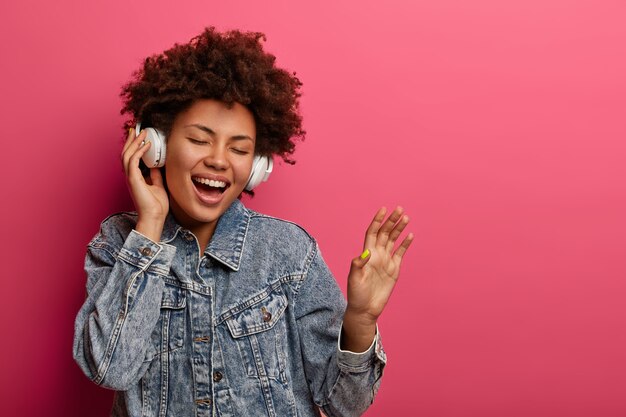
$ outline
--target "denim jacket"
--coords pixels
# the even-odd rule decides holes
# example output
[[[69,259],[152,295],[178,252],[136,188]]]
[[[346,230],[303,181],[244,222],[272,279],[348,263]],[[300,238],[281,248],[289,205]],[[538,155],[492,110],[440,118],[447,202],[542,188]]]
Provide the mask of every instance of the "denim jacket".
[[[330,417],[361,415],[371,403],[378,389],[386,359],[378,334],[368,351],[359,354],[340,350],[339,339],[345,301],[314,240],[297,225],[248,210],[236,200],[219,220],[214,234],[203,255],[194,235],[180,226],[170,214],[167,218],[160,243],[156,243],[135,231],[136,213],[120,213],[107,218],[88,246],[85,264],[87,276],[87,299],[76,317],[73,355],[83,372],[97,384],[116,390],[112,416],[160,417],[243,416],[319,416],[318,406]]]

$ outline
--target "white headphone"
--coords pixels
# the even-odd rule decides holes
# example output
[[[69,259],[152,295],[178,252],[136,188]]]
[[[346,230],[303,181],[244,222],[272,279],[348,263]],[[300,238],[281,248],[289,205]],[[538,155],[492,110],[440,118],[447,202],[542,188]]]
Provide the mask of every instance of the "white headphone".
[[[142,159],[148,168],[156,168],[164,166],[166,158],[166,138],[164,134],[156,128],[149,127],[144,129],[148,133],[145,140],[151,142],[151,145],[147,152],[143,155]],[[246,190],[251,191],[262,182],[267,181],[273,169],[273,162],[272,158],[267,156],[255,155],[253,162],[252,169],[245,188]],[[137,137],[141,131],[141,122],[137,122],[135,130]]]

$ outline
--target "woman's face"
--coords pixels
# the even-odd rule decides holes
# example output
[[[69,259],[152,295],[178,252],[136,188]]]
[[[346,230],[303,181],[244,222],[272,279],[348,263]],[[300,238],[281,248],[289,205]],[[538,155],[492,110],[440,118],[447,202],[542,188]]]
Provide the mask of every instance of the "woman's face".
[[[180,224],[195,233],[206,228],[212,233],[219,218],[244,189],[249,177],[254,157],[256,134],[254,118],[251,112],[241,104],[236,103],[230,108],[224,103],[216,100],[207,99],[196,101],[193,105],[176,117],[167,141],[166,170],[166,179],[170,197],[170,209]]]

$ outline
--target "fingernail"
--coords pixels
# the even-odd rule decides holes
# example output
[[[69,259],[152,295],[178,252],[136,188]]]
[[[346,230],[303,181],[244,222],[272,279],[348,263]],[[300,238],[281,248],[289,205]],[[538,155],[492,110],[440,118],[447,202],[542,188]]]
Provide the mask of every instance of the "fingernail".
[[[131,134],[132,130],[132,128],[129,128],[128,134]]]
[[[365,259],[370,255],[370,251],[367,249],[366,248],[360,256],[361,259]]]

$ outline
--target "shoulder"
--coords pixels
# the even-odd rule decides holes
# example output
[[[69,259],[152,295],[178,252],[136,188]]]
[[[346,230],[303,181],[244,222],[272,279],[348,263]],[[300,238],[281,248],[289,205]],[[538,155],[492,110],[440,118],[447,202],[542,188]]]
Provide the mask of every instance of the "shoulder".
[[[301,226],[291,221],[256,212],[248,209],[250,217],[250,227],[255,230],[265,232],[271,235],[283,236],[287,236],[309,242],[315,242],[314,238]]]
[[[104,219],[101,223],[99,231],[89,244],[89,247],[109,249],[109,250],[121,247],[130,233],[135,228],[137,220],[137,212],[120,212],[111,215]]]
[[[248,237],[252,241],[271,247],[274,252],[299,257],[306,257],[317,251],[317,242],[303,227],[291,221],[286,220],[263,214],[248,209],[249,217]]]

